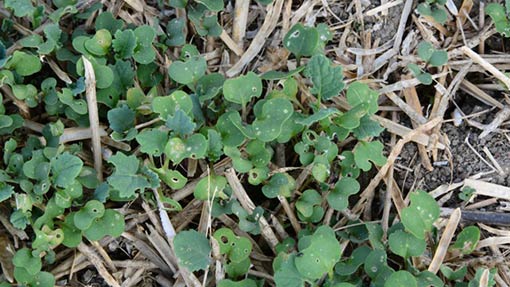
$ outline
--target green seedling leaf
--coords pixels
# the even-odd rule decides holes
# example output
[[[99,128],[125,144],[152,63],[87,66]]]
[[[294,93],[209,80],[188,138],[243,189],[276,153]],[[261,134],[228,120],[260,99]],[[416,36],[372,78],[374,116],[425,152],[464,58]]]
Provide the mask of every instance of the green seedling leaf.
[[[342,68],[341,66],[333,66],[328,58],[322,54],[318,54],[313,56],[308,63],[304,72],[305,76],[312,80],[313,86],[310,91],[318,97],[319,101],[325,101],[337,96],[344,87]]]
[[[423,41],[419,44],[417,48],[418,56],[423,60],[428,63],[432,66],[441,66],[445,64],[448,60],[448,55],[446,51],[442,50],[437,50],[433,47],[431,43]]]
[[[258,168],[254,168],[248,171],[248,182],[253,185],[258,185],[260,184],[269,178],[269,168],[265,167],[262,167]]]
[[[252,72],[248,72],[246,75],[231,79],[227,79],[223,85],[223,93],[226,100],[235,103],[240,104],[244,106],[253,98],[257,98],[261,96],[262,92],[262,81],[256,74]]]
[[[449,267],[443,264],[440,266],[440,270],[443,275],[448,279],[454,281],[462,280],[466,275],[467,273],[467,265],[465,265],[455,271]]]
[[[179,164],[183,159],[188,158],[199,159],[204,158],[207,152],[208,143],[206,138],[201,134],[195,134],[185,140],[183,140],[177,137],[171,138],[167,143],[164,150],[165,155],[175,164]]]
[[[437,203],[431,195],[423,191],[417,191],[410,194],[411,205],[408,207],[402,210],[402,214],[401,219],[407,231],[408,231],[419,239],[424,239],[426,233],[432,231],[433,223],[438,219],[440,211]]]
[[[331,274],[335,265],[340,259],[340,252],[341,254],[340,244],[336,238],[335,233],[331,227],[323,225],[317,228],[315,232],[311,235],[309,245],[305,248],[301,250],[302,256],[295,258],[295,265],[297,270],[305,277],[314,280],[319,279],[326,273]]]
[[[348,200],[350,196],[359,192],[360,186],[357,180],[353,178],[349,177],[342,177],[336,184],[333,190],[328,193],[327,199],[328,203],[332,208],[336,210],[341,211],[345,210],[348,206],[349,201]]]
[[[116,54],[119,59],[126,59],[133,56],[137,43],[136,34],[131,30],[129,29],[124,31],[118,30],[115,33],[115,39],[112,40],[112,46]]]
[[[179,171],[175,170],[171,170],[163,168],[153,168],[153,171],[157,173],[160,179],[164,182],[171,188],[175,190],[182,189],[180,188],[184,187],[187,182],[187,178],[182,175]]]
[[[325,109],[321,109],[310,116],[306,118],[296,121],[300,124],[304,125],[308,127],[315,123],[328,118],[334,115],[340,114],[340,112],[335,108],[327,108]]]
[[[186,93],[182,91],[176,91],[168,96],[158,97],[154,98],[152,105],[152,109],[154,112],[159,114],[161,119],[167,120],[168,116],[175,115],[176,110],[181,110],[187,114],[190,114],[193,108],[193,103],[190,96]]]
[[[291,52],[299,59],[303,56],[311,56],[319,45],[319,33],[316,28],[312,27],[307,27],[300,23],[297,23],[288,31],[283,40],[284,46]]]
[[[225,271],[231,279],[232,278],[237,278],[242,276],[246,274],[250,268],[251,266],[251,262],[249,258],[246,258],[246,259],[238,263],[232,262],[225,264]],[[251,279],[245,279],[245,280],[234,282],[235,286],[247,286],[244,284],[251,284],[250,282],[254,283],[256,282]],[[221,285],[223,281],[222,280],[219,284],[220,287]],[[256,286],[256,284],[254,285],[247,285],[250,286]],[[231,281],[229,280],[227,279],[227,281]]]
[[[96,31],[96,33],[92,38],[85,41],[84,44],[85,49],[90,53],[96,56],[103,56],[107,54],[110,47],[112,43],[112,37],[109,31],[105,29],[103,29]]]
[[[295,179],[286,173],[277,173],[272,176],[270,180],[266,185],[262,187],[262,191],[264,195],[268,198],[276,198],[277,196],[290,197],[295,187]]]
[[[177,110],[173,116],[171,115],[167,117],[166,126],[172,131],[174,135],[179,136],[186,136],[192,134],[197,125],[193,121],[190,116],[188,116],[183,110]]]
[[[420,287],[427,287],[431,286],[438,287],[443,287],[444,285],[442,280],[438,276],[431,272],[427,271],[423,271],[416,275],[415,278],[417,282],[417,286]]]
[[[494,23],[496,28],[496,31],[506,37],[510,37],[510,25],[509,21],[505,12],[505,9],[501,4],[497,3],[490,3],[486,6],[485,11],[485,13],[490,16]]]
[[[317,191],[312,189],[308,189],[303,192],[303,193],[296,202],[296,208],[300,214],[301,213],[304,217],[310,217],[312,216],[314,211],[314,207],[321,204],[322,200],[321,196]]]
[[[107,116],[111,129],[118,133],[123,133],[129,130],[134,127],[134,124],[136,113],[130,109],[127,105],[122,105],[121,107],[115,108],[108,111]]]
[[[386,287],[419,287],[415,278],[410,272],[403,270],[392,273],[387,280],[384,285]]]
[[[108,177],[107,181],[113,188],[119,192],[119,196],[123,198],[129,198],[135,195],[136,190],[142,190],[150,185],[147,179],[137,174],[139,167],[139,161],[135,155],[128,156],[118,151],[115,155],[112,156],[107,160],[115,166],[115,170],[112,175]]]
[[[73,183],[75,179],[80,173],[83,166],[83,163],[80,158],[77,157],[66,152],[52,159],[50,164],[51,168],[53,182],[56,186],[60,187],[65,188],[69,187]]]
[[[207,69],[207,64],[205,58],[198,56],[189,59],[185,62],[180,61],[176,61],[171,64],[168,69],[168,72],[171,79],[180,84],[188,85],[196,83],[200,78],[204,76]]]
[[[206,101],[214,99],[221,91],[225,81],[225,77],[221,74],[217,73],[211,73],[213,74],[206,75],[199,79],[196,86],[196,93],[199,97],[200,103],[204,103]]]
[[[120,19],[115,19],[115,18],[111,12],[103,12],[98,15],[98,16],[95,22],[95,27],[96,31],[103,29],[104,29],[108,30],[111,34],[115,34],[117,30],[121,29],[122,28],[124,24],[122,20]]]
[[[220,133],[213,129],[209,129],[207,130],[208,150],[208,156],[207,156],[211,162],[214,162],[220,159],[220,158],[223,154],[223,145]]]
[[[440,24],[444,24],[446,21],[448,17],[446,12],[444,8],[435,3],[431,3],[423,2],[425,3],[420,3],[417,7],[417,9],[420,14],[420,15],[427,16],[431,16],[434,20]]]
[[[232,147],[240,145],[246,137],[251,139],[255,138],[254,132],[252,127],[243,125],[241,117],[237,111],[231,111],[224,114],[220,116],[216,125],[216,129],[221,133],[223,140],[223,144],[226,146],[232,146]]]
[[[355,82],[350,84],[347,90],[346,96],[349,104],[353,107],[355,107],[361,104],[367,104],[367,110],[368,114],[373,114],[377,112],[378,108],[378,93],[370,88],[367,84],[359,82]]]
[[[223,0],[195,0],[196,2],[201,4],[207,7],[207,9],[213,12],[218,12],[222,11],[224,7],[223,4]]]
[[[476,270],[475,278],[469,281],[468,287],[477,287],[481,285],[483,286],[484,285],[492,287],[492,286],[496,285],[496,283],[494,277],[497,272],[497,268],[493,268],[489,269],[481,267],[478,267]],[[488,278],[487,283],[483,283],[481,282],[487,279],[482,279],[486,270],[488,270]]]
[[[224,152],[226,156],[230,157],[232,160],[233,166],[236,171],[242,173],[248,172],[253,168],[253,164],[248,160],[244,158],[243,158],[241,153],[236,147],[226,146],[224,148]]]
[[[178,8],[185,8],[188,2],[188,0],[169,0],[169,4],[171,7]]]
[[[358,167],[364,171],[369,171],[372,166],[370,161],[379,166],[383,166],[386,162],[386,158],[382,154],[384,147],[382,143],[378,141],[368,142],[360,141],[354,149],[354,159]]]
[[[140,151],[152,156],[160,156],[163,152],[166,144],[168,140],[168,133],[157,129],[152,129],[150,130],[144,130],[136,136],[136,141],[141,145]]]
[[[336,264],[335,269],[335,273],[341,276],[347,276],[355,273],[364,262],[366,257],[367,257],[371,250],[368,246],[363,245],[355,249],[349,258],[345,261],[340,262]]]
[[[296,267],[295,261],[296,257],[296,253],[288,254],[281,252],[278,256],[273,263],[273,268],[275,271],[274,277],[276,285],[280,287],[304,287],[304,279]],[[276,264],[278,261],[282,261],[277,268]]]
[[[370,252],[366,257],[364,263],[364,271],[370,278],[374,279],[383,274],[388,272],[387,257],[386,252],[382,249],[375,249]]]
[[[256,167],[261,168],[266,167],[269,163],[273,155],[273,151],[270,147],[266,147],[265,143],[257,140],[253,140],[248,143],[246,147],[246,151],[249,155],[249,159],[255,168]]]
[[[360,140],[366,140],[367,138],[380,136],[380,133],[385,129],[381,127],[379,123],[371,119],[370,116],[366,115],[360,119],[360,125],[352,131],[355,137]]]
[[[74,219],[74,226],[81,230],[85,230],[91,227],[95,219],[100,218],[105,214],[105,210],[104,205],[100,202],[96,200],[89,200],[82,209],[75,214]]]
[[[396,254],[406,259],[412,256],[420,256],[425,251],[426,247],[426,242],[423,240],[418,238],[413,235],[400,230],[399,230],[389,235],[389,246],[391,251]]]
[[[227,184],[226,178],[222,176],[214,175],[209,176],[205,177],[199,181],[195,188],[194,195],[195,198],[201,200],[212,200],[217,198],[222,199],[228,199],[228,197],[223,191]]]
[[[428,73],[427,72],[423,72],[419,66],[413,63],[409,63],[407,67],[413,74],[422,84],[429,85],[433,82],[432,76]]]
[[[28,54],[24,52],[20,51],[14,51],[13,55],[7,62],[5,66],[8,69],[12,69],[21,76],[29,76],[34,74],[40,71],[42,67],[41,61],[37,56]]]
[[[75,112],[78,114],[83,115],[87,114],[88,109],[86,101],[82,99],[75,99],[70,89],[65,88],[60,91],[62,92],[57,92],[58,99],[64,104],[68,106]]]
[[[155,57],[155,53],[152,44],[156,36],[156,33],[153,27],[147,25],[143,25],[138,27],[133,31],[137,39],[137,46],[134,51],[133,58],[137,63],[144,64],[148,64],[154,61]]]
[[[233,281],[229,279],[225,279],[221,280],[218,284],[218,287],[256,287],[258,286],[256,282],[252,279],[246,278],[248,279],[246,279],[239,281]]]
[[[7,55],[7,51],[4,44],[0,40],[0,68],[2,68],[6,63],[9,58]]]
[[[115,210],[107,209],[101,217],[94,219],[93,224],[89,228],[84,231],[84,235],[86,236],[88,240],[95,241],[99,240],[108,235],[113,237],[117,237],[121,235],[125,228],[125,223],[123,215],[116,211]]]
[[[474,226],[470,226],[463,229],[459,235],[458,233],[455,243],[451,247],[452,249],[456,249],[460,250],[462,254],[470,254],[475,250],[477,245],[480,238],[480,231],[478,227]]]
[[[2,202],[9,199],[14,193],[14,187],[5,183],[1,183],[0,186],[0,202]]]
[[[208,240],[205,235],[194,230],[189,230],[187,231],[183,231],[177,234],[174,239],[174,245],[175,253],[179,260],[181,265],[185,267],[192,272],[207,269],[210,263],[210,256],[211,248]]]
[[[42,263],[41,258],[33,256],[32,252],[27,248],[23,248],[19,250],[18,250],[14,256],[12,260],[13,265],[17,267],[22,268],[28,273],[32,275],[36,275],[41,269],[42,267]]]
[[[256,138],[264,142],[268,142],[276,139],[280,135],[282,131],[283,123],[291,117],[293,113],[293,107],[292,103],[288,100],[283,98],[277,98],[268,100],[264,103],[262,107],[262,111],[261,115],[256,118],[252,125]]]
[[[14,10],[14,15],[17,17],[21,17],[30,16],[34,13],[36,9],[33,5],[31,0],[5,0],[5,4],[4,4],[6,8],[9,8]]]
[[[293,70],[286,72],[271,70],[266,72],[259,76],[263,80],[274,80],[289,79],[294,75],[298,74],[299,73],[305,69],[305,66],[301,66]]]
[[[176,18],[169,21],[166,27],[166,31],[168,36],[168,38],[165,43],[169,46],[180,46],[184,45],[186,41],[184,31],[185,31],[186,23],[186,19],[183,17],[179,18]]]

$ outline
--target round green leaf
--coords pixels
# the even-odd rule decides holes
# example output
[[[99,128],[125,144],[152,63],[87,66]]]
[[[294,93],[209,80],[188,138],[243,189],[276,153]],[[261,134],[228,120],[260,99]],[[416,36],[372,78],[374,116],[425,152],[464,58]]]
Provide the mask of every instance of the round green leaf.
[[[478,227],[474,226],[468,226],[462,230],[460,234],[458,234],[455,242],[451,248],[454,249],[458,249],[464,254],[469,254],[473,252],[476,248],[480,237],[480,231]]]
[[[418,287],[417,282],[413,275],[410,272],[403,270],[392,273],[383,286],[388,287]]]
[[[348,203],[349,196],[358,193],[360,189],[360,185],[356,179],[349,177],[343,177],[336,183],[334,188],[327,196],[327,200],[329,205],[334,209],[340,211],[344,210],[348,207],[349,201]]]
[[[391,251],[396,254],[406,259],[412,256],[420,256],[424,252],[426,248],[426,244],[425,240],[417,238],[413,235],[400,230],[393,232],[389,237],[389,246]]]
[[[248,72],[246,75],[231,79],[226,80],[223,85],[223,90],[224,96],[226,100],[235,103],[240,104],[244,106],[253,98],[257,98],[261,96],[262,92],[262,81],[256,74],[252,72]]]
[[[426,233],[432,230],[433,224],[439,217],[440,211],[438,204],[431,195],[423,191],[418,191],[411,193],[410,198],[411,202],[410,206],[402,210],[401,218],[406,230],[418,238],[424,239]]]
[[[310,56],[315,51],[319,44],[319,34],[317,30],[313,27],[307,27],[300,23],[297,23],[288,31],[283,40],[284,46],[290,51],[298,58],[302,56]]]
[[[194,230],[189,230],[187,231],[183,231],[177,234],[174,239],[174,247],[175,253],[179,260],[181,265],[187,268],[193,272],[199,270],[206,270],[210,263],[210,256],[211,248],[208,240],[205,235]]]
[[[205,58],[198,56],[191,58],[185,62],[180,61],[176,61],[171,64],[168,69],[168,72],[171,79],[180,84],[188,85],[189,84],[196,83],[201,77],[205,75],[205,71],[207,70],[207,64]]]

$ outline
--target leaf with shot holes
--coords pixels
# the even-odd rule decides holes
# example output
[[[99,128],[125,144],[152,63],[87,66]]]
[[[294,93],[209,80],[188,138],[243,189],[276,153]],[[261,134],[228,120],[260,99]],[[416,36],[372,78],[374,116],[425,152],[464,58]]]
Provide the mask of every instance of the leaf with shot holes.
[[[293,113],[293,107],[292,103],[288,100],[283,98],[274,98],[266,101],[262,107],[262,111],[260,117],[256,118],[252,125],[256,138],[264,142],[268,142],[276,139],[280,134],[282,130],[283,123],[291,117]]]
[[[175,237],[173,242],[175,253],[181,265],[185,267],[192,272],[207,269],[211,261],[210,257],[211,247],[208,240],[205,235],[194,230],[180,231]]]
[[[382,152],[384,148],[383,144],[379,141],[374,141],[370,142],[360,141],[355,147],[353,151],[354,155],[354,159],[358,167],[364,171],[369,171],[372,166],[371,161],[378,166],[382,166],[386,163],[386,159],[383,155]]]
[[[96,33],[92,38],[88,39],[84,42],[84,46],[87,51],[92,54],[96,56],[103,56],[107,54],[110,47],[112,43],[112,37],[109,31],[105,29],[101,29],[101,30],[96,31]]]
[[[146,129],[141,132],[136,136],[136,140],[140,145],[140,151],[149,155],[154,156],[160,156],[163,152],[166,144],[168,140],[168,132],[162,131],[158,129]]]
[[[318,227],[310,238],[308,246],[300,251],[302,255],[295,258],[295,264],[298,271],[305,277],[313,280],[320,279],[325,273],[332,274],[334,266],[340,260],[341,249],[340,244],[336,238],[334,230],[331,227],[324,225]]]
[[[350,84],[347,90],[347,94],[346,95],[348,103],[353,107],[363,103],[366,104],[367,112],[369,114],[373,114],[377,112],[378,108],[378,98],[379,94],[375,91],[370,88],[367,84],[359,82],[355,82]]]
[[[264,195],[268,198],[275,198],[278,196],[289,197],[291,196],[296,184],[294,178],[286,173],[275,173],[271,178],[267,184],[262,187],[262,191]]]
[[[358,193],[360,189],[360,185],[356,179],[349,177],[343,177],[336,183],[334,188],[327,196],[327,201],[330,206],[334,209],[338,211],[343,211],[348,207],[349,201],[349,196]]]
[[[248,258],[252,250],[252,245],[250,241],[246,237],[242,237],[235,235],[231,229],[227,228],[221,228],[216,231],[213,236],[218,242],[220,249],[220,254],[226,254],[231,261],[237,263],[241,262]]]
[[[84,234],[87,239],[92,241],[96,241],[101,239],[106,236],[118,237],[124,232],[125,226],[124,216],[117,211],[111,209],[107,209],[101,217],[95,218],[93,223],[88,229],[84,230]]]
[[[246,151],[249,155],[249,159],[252,163],[254,167],[264,167],[268,165],[273,155],[273,151],[270,146],[266,146],[265,143],[258,140],[253,140],[248,143],[246,147]]]
[[[81,171],[83,166],[83,162],[77,157],[66,152],[56,157],[52,158],[50,165],[51,165],[52,176],[54,184],[59,187],[66,188],[72,184]]]
[[[440,210],[438,204],[431,195],[423,191],[419,190],[410,194],[411,203],[409,207],[403,209],[402,212],[401,219],[407,231],[408,231],[419,239],[424,239],[427,232],[431,231],[433,227],[433,223],[439,218]]]
[[[391,272],[390,268],[387,264],[387,255],[384,249],[374,249],[365,257],[364,264],[364,271],[370,278],[375,279],[379,276],[386,273]]]
[[[262,81],[254,72],[249,72],[245,75],[239,76],[236,78],[231,79],[227,79],[223,84],[223,92],[224,96],[227,101],[239,104],[245,107],[249,101],[253,98],[257,98],[261,96],[262,92]]]
[[[440,278],[435,274],[429,271],[423,271],[416,275],[415,274],[415,278],[417,282],[417,286],[420,287],[427,287],[431,286],[436,287],[443,287],[444,285],[443,280]]]
[[[183,159],[187,158],[200,159],[205,157],[207,150],[208,145],[207,140],[202,134],[195,134],[187,139],[183,140],[177,137],[171,138],[167,143],[164,150],[165,155],[175,164],[179,164]]]
[[[196,186],[193,194],[195,198],[203,201],[217,199],[215,198],[224,199],[228,199],[228,197],[223,191],[227,184],[226,178],[222,176],[212,174],[208,176],[201,179]]]
[[[100,202],[96,200],[90,200],[75,214],[74,219],[74,224],[77,228],[81,230],[85,230],[89,228],[93,223],[94,219],[102,217],[104,215],[105,211],[104,205]]]
[[[473,252],[476,248],[479,240],[480,240],[480,231],[478,227],[474,226],[468,226],[461,231],[457,236],[455,243],[451,247],[451,249],[456,249],[460,250],[462,254],[469,254]]]
[[[203,76],[204,76],[207,69],[207,63],[204,57],[196,56],[189,59],[185,62],[179,61],[175,61],[169,66],[168,71],[170,78],[176,82],[180,84],[188,85],[189,84],[195,83]]]
[[[175,115],[176,110],[181,110],[187,114],[190,114],[193,108],[193,103],[190,96],[186,93],[179,90],[174,92],[168,96],[157,97],[153,99],[152,104],[152,109],[154,112],[159,114],[161,119],[167,120],[168,116]]]
[[[424,252],[426,247],[426,243],[424,240],[420,239],[409,233],[405,232],[401,230],[398,230],[390,234],[388,241],[390,250],[394,253],[406,259],[412,256],[420,256]]]
[[[185,36],[184,32],[186,28],[186,18],[184,17],[178,17],[180,18],[175,18],[167,22],[166,31],[168,37],[166,41],[165,42],[166,45],[171,46],[180,46],[185,44],[186,42]]]
[[[248,171],[248,182],[252,185],[258,185],[265,181],[265,180],[269,178],[269,171],[270,171],[268,167],[261,167],[259,168],[252,168],[252,169]]]
[[[83,115],[87,114],[88,109],[86,101],[80,98],[76,99],[74,97],[71,90],[67,88],[62,88],[61,92],[57,92],[58,99],[64,104],[68,106],[75,112],[78,114]]]
[[[345,85],[343,81],[343,74],[341,66],[333,66],[328,58],[322,54],[318,54],[313,56],[308,63],[304,72],[305,76],[311,80],[314,86],[309,90],[321,101],[325,101],[339,95],[340,91],[342,91]]]
[[[312,27],[307,27],[300,23],[297,23],[288,31],[283,40],[284,46],[291,52],[299,59],[303,56],[311,56],[318,46],[319,44],[319,33],[316,28]]]
[[[162,167],[160,168],[152,168],[153,171],[158,175],[161,180],[171,188],[175,190],[181,189],[185,186],[187,182],[187,178],[180,173],[180,172],[176,170],[172,170]]]

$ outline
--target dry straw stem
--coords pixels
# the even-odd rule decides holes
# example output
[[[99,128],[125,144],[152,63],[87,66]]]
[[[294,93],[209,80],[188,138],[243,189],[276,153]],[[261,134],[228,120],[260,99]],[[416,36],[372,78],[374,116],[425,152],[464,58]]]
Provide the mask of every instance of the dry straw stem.
[[[508,106],[504,106],[502,110],[498,112],[492,122],[485,126],[485,128],[481,134],[479,136],[480,139],[485,137],[499,128],[500,125],[510,117],[510,109]]]
[[[229,184],[232,188],[235,196],[239,201],[242,207],[246,210],[251,214],[255,208],[255,205],[250,198],[246,192],[235,172],[233,168],[229,168],[226,172],[225,175]],[[264,238],[274,252],[276,246],[279,242],[274,232],[265,218],[262,215],[259,220],[259,223],[261,227],[261,233]]]
[[[450,244],[460,221],[461,217],[461,211],[457,207],[451,215],[449,220],[443,233],[435,253],[431,263],[429,266],[428,271],[429,271],[435,274],[438,272],[441,265],[447,253]]]
[[[116,280],[109,272],[105,267],[103,264],[103,260],[88,246],[85,243],[81,242],[78,246],[78,250],[87,257],[90,262],[96,268],[98,272],[108,285],[114,287],[120,287],[120,285]]]
[[[462,52],[473,60],[473,61],[481,66],[499,80],[506,85],[509,90],[510,88],[510,78],[509,78],[495,67],[484,59],[478,54],[473,51],[469,48],[465,46],[461,47]]]
[[[86,57],[82,56],[84,67],[85,73],[86,95],[89,116],[90,128],[92,132],[92,143],[94,159],[94,167],[97,173],[97,177],[101,182],[103,179],[102,164],[101,141],[100,137],[101,137],[99,126],[99,120],[97,104],[96,91],[96,82],[95,75],[92,64]]]
[[[228,77],[232,77],[240,73],[245,66],[258,54],[263,47],[269,36],[275,28],[277,24],[280,17],[281,12],[284,0],[276,0],[274,3],[268,6],[268,12],[264,21],[259,31],[253,40],[248,48],[237,63],[228,70],[227,70],[226,74]]]

